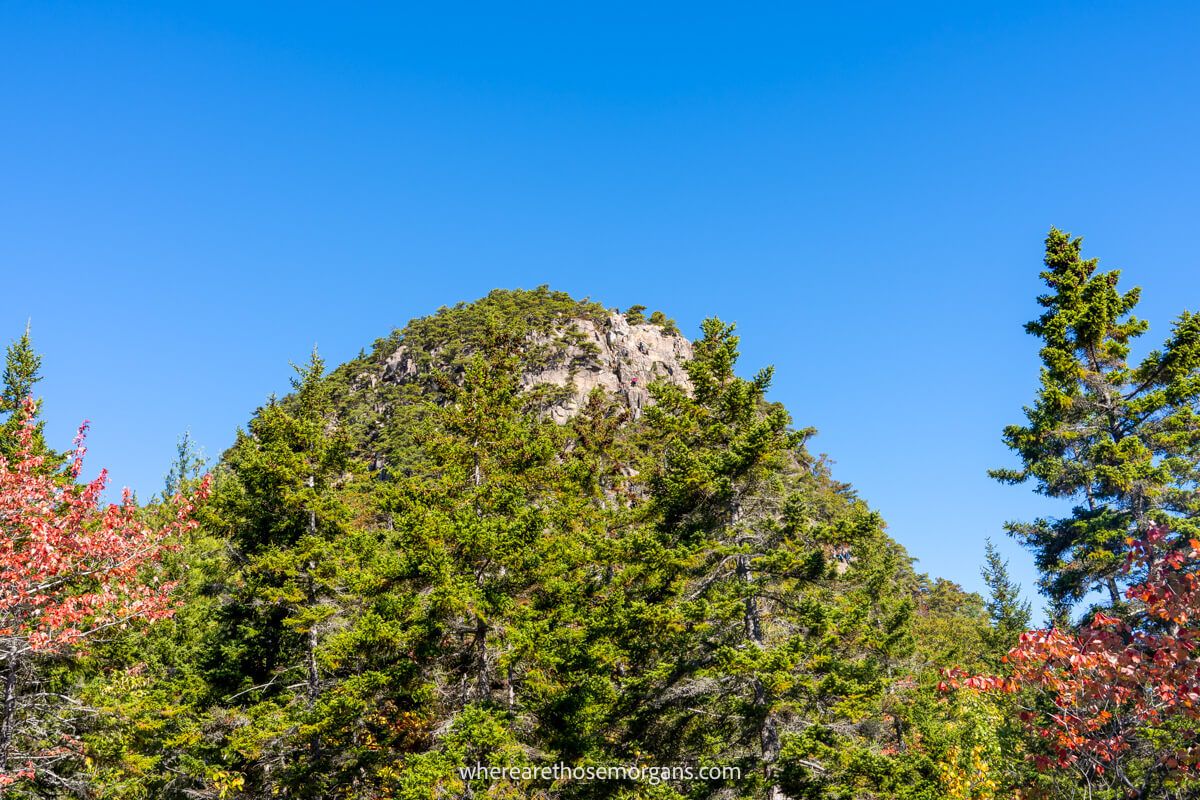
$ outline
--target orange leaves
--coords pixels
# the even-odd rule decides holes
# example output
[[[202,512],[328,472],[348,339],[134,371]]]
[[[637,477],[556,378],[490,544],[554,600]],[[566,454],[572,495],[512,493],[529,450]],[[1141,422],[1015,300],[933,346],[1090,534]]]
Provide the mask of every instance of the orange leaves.
[[[0,788],[11,785],[19,780],[30,779],[34,778],[34,770],[29,765],[23,768],[10,773],[0,772]]]
[[[33,403],[25,401],[16,454],[11,462],[0,457],[0,634],[10,641],[9,651],[14,657],[22,653],[70,648],[100,627],[135,618],[158,620],[172,613],[171,585],[142,586],[140,580],[147,565],[159,559],[172,536],[195,526],[194,505],[208,496],[207,478],[193,498],[176,498],[175,520],[155,530],[145,525],[128,493],[122,504],[102,507],[100,498],[108,477],[103,472],[95,480],[81,485],[74,482],[81,472],[87,426],[81,426],[65,476],[44,470],[45,457],[36,455],[33,445]]]
[[[1200,720],[1200,613],[1200,539],[1183,539],[1158,526],[1131,545],[1127,569],[1142,576],[1140,582],[1128,589],[1128,598],[1138,604],[1140,616],[1133,625],[1113,616],[1097,612],[1076,634],[1055,629],[1025,632],[1006,659],[1012,674],[1006,678],[949,673],[939,689],[961,688],[979,691],[1027,692],[1042,699],[1019,714],[1021,719],[1033,733],[1052,743],[1057,757],[1039,762],[1041,768],[1070,765],[1085,757],[1097,773],[1141,741],[1150,726],[1160,726],[1174,719]],[[1161,748],[1158,759],[1171,770],[1196,770],[1200,728],[1190,723],[1176,748]]]
[[[954,669],[943,670],[944,680],[938,683],[938,691],[945,692],[955,689],[964,688],[982,692],[1015,692],[1020,688],[1017,683],[1008,678],[995,676],[986,676],[970,675],[960,670]]]
[[[23,405],[15,457],[10,461],[0,455],[0,637],[7,666],[34,653],[68,651],[99,630],[136,619],[155,621],[173,614],[172,583],[144,584],[146,567],[158,560],[174,535],[194,527],[194,504],[206,498],[210,487],[207,477],[192,498],[175,498],[176,513],[171,521],[157,529],[146,526],[128,491],[122,504],[103,507],[100,499],[108,476],[103,472],[92,482],[77,484],[85,451],[86,422],[79,430],[71,460],[63,472],[55,473],[45,468],[46,458],[36,453],[33,443],[35,405],[28,398]],[[0,788],[34,776],[30,767],[7,771],[0,768]],[[45,751],[36,758],[52,758],[57,751]]]

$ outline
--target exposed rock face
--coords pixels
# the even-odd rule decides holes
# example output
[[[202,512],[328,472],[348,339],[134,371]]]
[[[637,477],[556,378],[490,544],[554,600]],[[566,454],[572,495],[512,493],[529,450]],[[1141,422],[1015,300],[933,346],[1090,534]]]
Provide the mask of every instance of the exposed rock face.
[[[575,387],[572,396],[550,413],[555,420],[564,421],[576,413],[593,389],[598,387],[624,398],[636,416],[652,401],[645,386],[658,380],[691,389],[683,363],[693,356],[692,344],[679,335],[666,335],[660,326],[648,323],[632,325],[620,313],[612,313],[602,326],[590,320],[573,320],[571,324],[594,345],[598,355],[573,345],[568,347],[560,363],[547,369],[524,374],[523,381],[528,386],[547,384]]]
[[[522,376],[523,386],[530,387],[547,384],[572,388],[566,399],[549,410],[550,417],[561,423],[576,415],[593,389],[599,388],[624,399],[636,417],[653,402],[645,386],[656,381],[672,383],[690,391],[691,385],[682,364],[693,357],[692,344],[679,334],[667,334],[662,327],[651,323],[630,324],[623,314],[613,312],[602,324],[589,319],[570,319],[563,326],[573,328],[580,336],[558,348],[547,366],[525,372]],[[401,346],[385,361],[384,380],[399,383],[420,378],[418,363],[405,346]],[[540,334],[534,342],[543,345],[558,337]]]

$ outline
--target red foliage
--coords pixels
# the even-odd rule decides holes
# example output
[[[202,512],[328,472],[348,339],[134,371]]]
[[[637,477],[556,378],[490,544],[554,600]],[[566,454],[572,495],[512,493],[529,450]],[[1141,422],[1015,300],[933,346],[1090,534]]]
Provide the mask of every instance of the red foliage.
[[[80,429],[66,474],[47,469],[46,458],[34,450],[34,402],[24,402],[17,453],[11,462],[0,456],[0,657],[8,668],[38,653],[67,651],[102,629],[136,619],[155,621],[172,615],[171,582],[145,583],[146,567],[160,559],[173,536],[197,525],[192,516],[196,503],[208,496],[208,477],[192,498],[175,497],[173,520],[153,529],[140,520],[137,508],[127,489],[122,504],[102,506],[100,497],[108,479],[105,472],[84,485],[76,482],[82,468],[86,422]],[[0,787],[22,777],[27,771],[6,773],[0,770]]]
[[[1156,526],[1140,541],[1131,541],[1126,571],[1141,577],[1126,593],[1133,611],[1129,622],[1098,612],[1075,633],[1056,629],[1026,632],[1006,659],[1012,670],[1009,677],[967,676],[960,672],[948,673],[944,687],[1013,692],[1031,690],[1031,703],[1020,715],[1030,730],[1046,742],[1053,756],[1039,759],[1039,768],[1076,766],[1101,774],[1121,767],[1122,760],[1133,751],[1151,761],[1150,769],[1168,775],[1200,774],[1200,620],[1200,540],[1188,540]],[[1170,730],[1156,741],[1151,732]]]

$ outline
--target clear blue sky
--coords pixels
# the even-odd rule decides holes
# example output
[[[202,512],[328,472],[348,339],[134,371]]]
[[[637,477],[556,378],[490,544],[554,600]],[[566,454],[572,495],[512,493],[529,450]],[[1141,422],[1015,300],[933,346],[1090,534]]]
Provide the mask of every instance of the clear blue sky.
[[[268,394],[286,389],[290,360],[302,360],[314,342],[336,364],[410,318],[499,287],[552,286],[623,308],[637,302],[669,312],[689,335],[711,313],[740,324],[746,370],[776,364],[775,398],[786,402],[800,425],[815,425],[840,477],[854,482],[927,571],[978,588],[984,536],[998,537],[1027,585],[1033,578],[1029,559],[1000,532],[1003,520],[1054,509],[1024,489],[994,485],[984,470],[1011,462],[998,437],[1036,388],[1036,345],[1020,328],[1036,311],[1041,242],[1051,224],[1086,236],[1086,250],[1147,289],[1142,309],[1159,338],[1178,310],[1200,307],[1200,263],[1194,243],[1200,211],[1200,8],[1193,3],[685,4],[307,4],[299,3],[85,4],[9,2],[0,7],[0,340],[18,336],[28,317],[45,360],[42,388],[51,437],[64,446],[81,418],[92,419],[91,462],[146,496],[160,489],[176,437],[186,428],[215,455]]]

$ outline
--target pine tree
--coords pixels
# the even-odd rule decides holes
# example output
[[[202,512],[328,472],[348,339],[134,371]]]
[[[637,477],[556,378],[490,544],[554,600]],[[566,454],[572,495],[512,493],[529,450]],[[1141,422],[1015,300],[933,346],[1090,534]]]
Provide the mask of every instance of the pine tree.
[[[406,530],[406,550],[423,553],[422,571],[429,580],[422,624],[432,630],[436,641],[420,669],[426,683],[439,699],[442,730],[427,751],[406,758],[400,793],[425,796],[436,785],[452,786],[454,792],[501,791],[488,779],[465,785],[456,772],[463,763],[522,763],[522,735],[542,752],[572,759],[594,748],[600,736],[594,721],[603,715],[605,675],[596,672],[595,652],[603,643],[584,634],[604,630],[587,598],[588,576],[604,568],[595,554],[605,514],[603,496],[609,483],[612,429],[603,426],[605,404],[597,400],[588,415],[599,424],[587,433],[595,438],[568,448],[568,430],[543,415],[539,390],[522,388],[521,367],[526,343],[522,331],[493,316],[480,337],[478,350],[463,359],[461,373],[440,375],[440,393],[419,436],[424,457],[395,483],[397,523]]]
[[[776,521],[782,509],[784,490],[779,478],[788,457],[801,443],[805,434],[790,429],[790,419],[781,407],[767,405],[764,398],[772,377],[771,369],[761,370],[752,381],[735,376],[738,342],[733,326],[714,318],[703,322],[704,337],[696,344],[694,360],[686,365],[695,391],[691,397],[676,387],[656,387],[656,404],[647,415],[649,423],[667,436],[664,464],[651,480],[652,493],[665,527],[685,543],[692,586],[687,600],[702,607],[715,639],[703,646],[711,651],[692,654],[698,666],[715,657],[711,649],[751,645],[738,674],[736,695],[764,771],[770,798],[778,795],[774,770],[781,746],[775,700],[763,676],[768,639],[762,561],[768,554],[766,541],[779,533]],[[695,691],[704,686],[704,669],[690,679]]]
[[[1031,618],[1031,607],[1028,601],[1021,600],[1021,586],[1013,581],[1008,572],[1008,564],[992,541],[988,538],[985,548],[985,565],[980,571],[988,590],[986,608],[991,625],[988,644],[993,657],[997,659],[1015,645],[1020,634],[1028,629]]]
[[[11,459],[16,455],[20,429],[22,425],[21,413],[22,405],[26,398],[32,396],[36,384],[41,380],[40,371],[42,359],[32,346],[30,326],[26,325],[24,333],[7,348],[3,376],[3,387],[0,391],[0,414],[5,417],[0,429],[0,454]],[[43,432],[45,422],[38,419],[42,402],[35,399],[33,436],[32,445],[38,455],[51,455],[46,448]],[[48,466],[58,466],[61,462],[52,459]]]
[[[648,661],[643,687],[626,701],[642,708],[634,712],[633,728],[665,761],[704,758],[739,762],[750,782],[740,788],[768,800],[785,797],[810,779],[822,786],[852,744],[823,726],[837,723],[840,715],[858,716],[879,699],[878,689],[890,661],[906,652],[911,602],[893,587],[904,566],[901,554],[883,542],[877,517],[845,495],[803,449],[811,429],[795,430],[785,409],[765,399],[773,373],[767,368],[748,381],[735,375],[739,343],[732,326],[710,318],[687,369],[693,386],[692,395],[675,386],[654,385],[655,404],[646,414],[650,435],[664,442],[650,475],[651,512],[660,530],[659,576],[651,585],[675,587],[670,595],[656,599],[672,616]]]
[[[1037,298],[1046,311],[1025,329],[1042,340],[1041,384],[1034,405],[1025,409],[1027,424],[1007,426],[1003,440],[1021,458],[1022,468],[992,470],[992,476],[1008,484],[1034,480],[1039,494],[1078,502],[1067,517],[1010,523],[1006,528],[1035,554],[1042,592],[1057,605],[1077,603],[1095,589],[1106,591],[1112,607],[1121,604],[1120,575],[1130,537],[1137,537],[1157,521],[1169,522],[1179,530],[1194,533],[1199,530],[1200,496],[1196,489],[1200,476],[1200,316],[1184,311],[1164,344],[1133,367],[1127,362],[1132,341],[1147,331],[1147,323],[1132,316],[1140,290],[1117,291],[1119,271],[1099,272],[1097,259],[1081,259],[1081,240],[1053,228],[1047,237],[1043,280],[1051,291]]]
[[[226,528],[240,568],[230,577],[221,623],[226,631],[221,661],[211,673],[216,688],[256,705],[264,720],[252,745],[261,754],[247,769],[264,791],[288,791],[299,797],[320,797],[327,780],[321,774],[324,755],[319,728],[313,728],[318,705],[328,684],[322,670],[322,650],[326,637],[343,622],[342,587],[351,577],[351,515],[342,491],[355,473],[347,442],[333,417],[329,388],[324,379],[324,363],[314,347],[309,363],[295,367],[294,393],[284,401],[272,400],[262,408],[225,457],[227,471],[220,479],[214,505],[218,523]],[[296,733],[302,724],[309,725],[304,736]]]
[[[176,457],[164,479],[163,500],[172,497],[200,478],[207,462],[202,451],[195,443],[191,436],[190,431],[186,431],[177,441],[176,450]]]
[[[983,599],[915,574],[905,550],[887,537],[881,520],[805,448],[809,430],[796,430],[783,407],[768,400],[769,369],[748,380],[737,376],[738,342],[732,327],[711,319],[688,370],[694,390],[653,385],[654,406],[637,420],[620,398],[598,390],[561,426],[546,412],[559,386],[528,386],[530,373],[562,366],[565,349],[588,358],[588,340],[569,321],[603,322],[603,310],[542,289],[527,293],[494,292],[478,304],[454,306],[408,328],[327,377],[317,355],[298,371],[293,394],[261,407],[216,468],[216,499],[204,509],[205,528],[168,567],[189,600],[172,628],[145,639],[117,636],[94,666],[86,702],[112,712],[86,739],[100,798],[220,798],[531,797],[588,800],[610,797],[851,798],[922,800],[939,797],[935,759],[976,735],[970,725],[949,736],[933,673],[949,658],[982,659]],[[465,779],[458,769],[475,765],[737,764],[743,781],[662,785]],[[192,471],[184,442],[169,484]],[[968,746],[956,763],[974,768],[977,760]],[[403,347],[402,377],[389,359]]]

